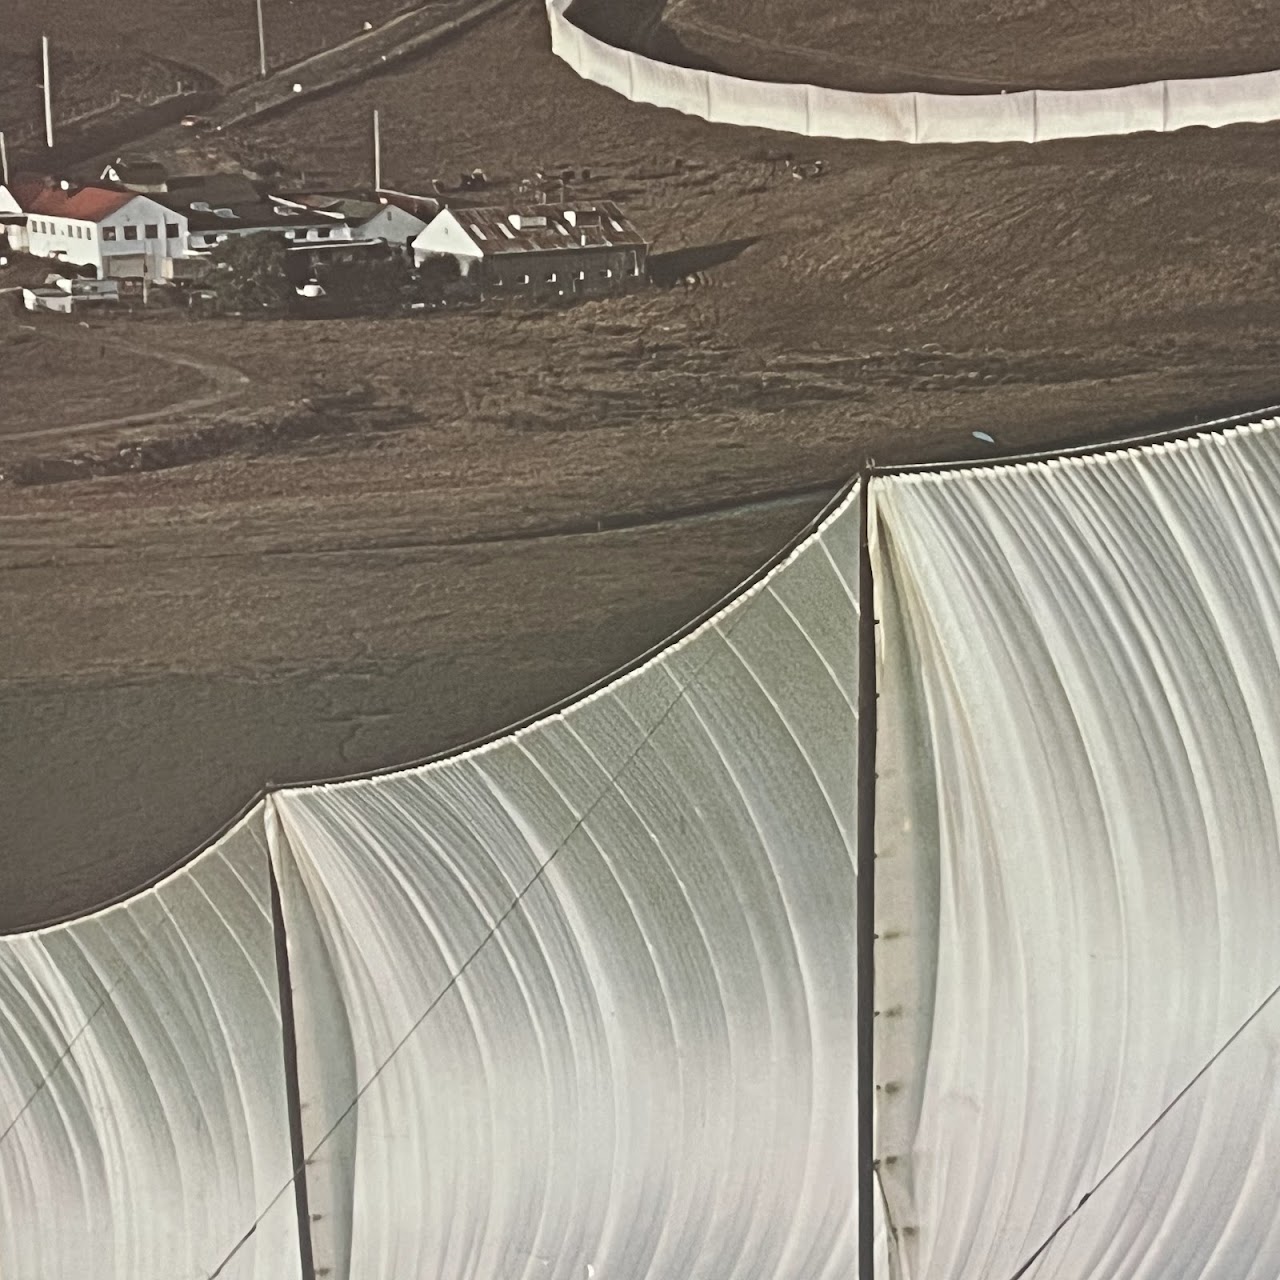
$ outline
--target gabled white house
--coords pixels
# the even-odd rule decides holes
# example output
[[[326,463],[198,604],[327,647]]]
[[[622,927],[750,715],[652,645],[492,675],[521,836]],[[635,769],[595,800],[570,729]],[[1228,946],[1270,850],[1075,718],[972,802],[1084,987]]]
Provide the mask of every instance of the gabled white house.
[[[0,254],[4,253],[6,249],[21,250],[25,247],[25,217],[17,201],[7,187],[0,185]]]
[[[467,210],[443,209],[415,239],[413,245],[415,265],[419,267],[431,256],[448,256],[457,259],[462,276],[468,276],[474,264],[483,259],[485,233],[474,219],[469,227],[462,220]]]
[[[82,186],[45,179],[31,179],[13,183],[7,194],[25,217],[25,226],[16,246],[35,256],[90,267],[102,278],[140,278],[144,273],[157,280],[166,277],[166,261],[187,255],[187,227],[185,218],[143,194],[97,186]]]
[[[292,207],[300,214],[307,213],[328,218],[333,222],[332,238],[359,241],[377,240],[401,250],[408,250],[414,240],[428,225],[427,220],[383,197],[373,200],[345,196],[308,193],[304,194],[273,196],[273,201],[283,207]]]

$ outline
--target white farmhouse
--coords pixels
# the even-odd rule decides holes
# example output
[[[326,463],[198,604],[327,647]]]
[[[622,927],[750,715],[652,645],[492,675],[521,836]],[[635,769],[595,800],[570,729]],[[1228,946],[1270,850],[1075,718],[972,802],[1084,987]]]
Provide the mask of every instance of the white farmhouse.
[[[187,254],[187,225],[184,217],[143,194],[97,186],[83,186],[43,179],[14,182],[6,194],[26,218],[20,236],[9,236],[16,246],[35,256],[93,268],[99,278],[139,278],[146,274],[159,281],[169,274],[165,263]]]

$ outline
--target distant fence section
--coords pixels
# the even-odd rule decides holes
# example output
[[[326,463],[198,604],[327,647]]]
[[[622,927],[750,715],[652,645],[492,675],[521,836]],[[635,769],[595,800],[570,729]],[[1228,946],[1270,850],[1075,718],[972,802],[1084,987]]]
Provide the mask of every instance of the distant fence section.
[[[610,45],[585,32],[565,16],[572,0],[546,0],[553,52],[580,75],[635,101],[672,109],[716,122],[819,137],[921,143],[1026,142],[1267,122],[1280,119],[1280,71],[1188,80],[1167,80],[1103,89],[1059,90],[1035,89],[1013,93],[954,95],[919,92],[870,93],[823,88],[814,85],[757,81],[671,65]]]

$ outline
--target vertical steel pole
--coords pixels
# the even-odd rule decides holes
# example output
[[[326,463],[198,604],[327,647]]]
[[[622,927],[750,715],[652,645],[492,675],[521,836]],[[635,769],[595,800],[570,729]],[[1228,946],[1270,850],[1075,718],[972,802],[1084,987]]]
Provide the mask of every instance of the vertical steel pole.
[[[298,1223],[301,1280],[315,1280],[315,1275],[307,1181],[305,1144],[303,1140],[297,1046],[292,986],[286,934],[279,888],[273,861],[269,860],[270,902],[275,946],[283,1047],[287,1110],[290,1135],[295,1200]]]
[[[877,702],[876,626],[873,573],[870,555],[870,505],[869,482],[873,463],[868,463],[860,477],[859,596],[859,673],[857,751],[856,924],[857,1180],[859,1280],[874,1280],[874,1190],[875,1168],[874,1125],[875,927],[875,829]]]
[[[374,184],[375,196],[382,188],[382,175],[379,110],[373,109],[373,140],[374,162]]]
[[[5,133],[0,130],[0,183],[7,186],[9,182],[9,174]]]
[[[263,0],[256,0],[256,14],[259,51],[259,58],[260,76],[265,79],[268,73],[263,12]]]
[[[47,147],[51,149],[54,144],[51,102],[50,65],[49,40],[47,36],[42,36],[43,91],[44,99],[44,110],[46,141]]]

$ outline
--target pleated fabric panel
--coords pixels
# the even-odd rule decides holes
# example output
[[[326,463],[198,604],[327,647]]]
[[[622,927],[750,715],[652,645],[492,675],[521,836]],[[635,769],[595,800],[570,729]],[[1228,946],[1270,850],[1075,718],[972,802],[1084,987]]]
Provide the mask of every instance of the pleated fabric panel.
[[[921,1280],[1272,1280],[1280,1271],[1274,1190],[1280,1185],[1280,1015],[1270,998],[1280,980],[1280,434],[1270,423],[1180,443],[1054,463],[886,478],[873,482],[881,662],[877,944],[877,1141],[897,1274]]]
[[[642,667],[565,711],[475,752],[387,777],[277,794],[272,839],[290,936],[316,1264],[332,1276],[639,1280],[694,1275],[724,1280],[845,1280],[856,1272],[854,981],[854,836],[857,507],[846,503],[790,558],[704,626]]]
[[[291,1176],[275,959],[264,834],[260,809],[183,870],[126,903],[67,925],[0,939],[0,1275],[7,1280],[183,1280],[211,1275],[256,1220],[261,1223],[221,1272],[227,1280],[276,1280],[298,1274],[298,1228],[292,1195],[276,1197]]]

